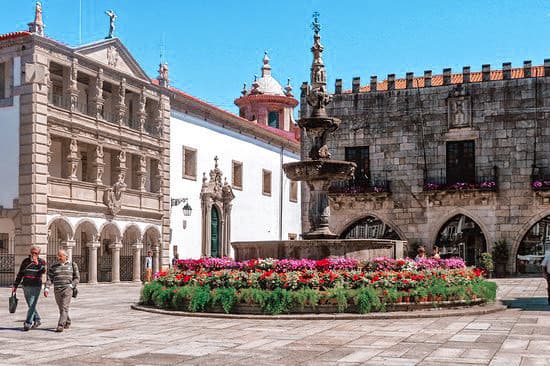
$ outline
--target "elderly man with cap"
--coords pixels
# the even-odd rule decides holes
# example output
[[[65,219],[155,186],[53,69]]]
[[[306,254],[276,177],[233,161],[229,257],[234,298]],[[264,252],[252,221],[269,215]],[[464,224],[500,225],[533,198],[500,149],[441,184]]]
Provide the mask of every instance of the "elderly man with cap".
[[[55,264],[49,268],[47,275],[47,280],[44,292],[44,295],[47,297],[49,293],[49,288],[53,283],[55,299],[60,313],[60,315],[56,332],[61,332],[65,329],[69,328],[71,324],[71,320],[69,314],[69,308],[74,289],[78,284],[80,279],[78,267],[75,263],[71,263],[68,259],[67,253],[63,250],[59,250],[57,254],[58,263]]]

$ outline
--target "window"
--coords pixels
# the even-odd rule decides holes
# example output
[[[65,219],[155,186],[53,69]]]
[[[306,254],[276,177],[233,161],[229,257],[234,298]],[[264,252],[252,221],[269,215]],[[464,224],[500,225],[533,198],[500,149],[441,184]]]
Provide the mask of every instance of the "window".
[[[182,149],[182,172],[183,178],[188,179],[196,180],[196,160],[197,150],[195,149],[183,146]]]
[[[240,190],[242,190],[243,185],[242,182],[242,162],[236,161],[232,161],[232,184],[233,188]]]
[[[0,233],[0,251],[5,252],[7,252],[9,249],[9,234],[7,233]]]
[[[6,76],[6,71],[7,67],[5,61],[4,63],[0,63],[0,99],[3,99],[7,97]]]
[[[279,112],[275,111],[270,111],[268,115],[268,126],[275,128],[279,128]]]
[[[446,147],[446,172],[447,184],[464,183],[475,183],[475,146],[474,141],[454,141],[452,142],[447,142]]]
[[[262,192],[264,195],[271,196],[272,189],[271,182],[272,178],[272,174],[271,171],[263,169],[262,171],[263,177],[263,181]]]
[[[354,179],[353,180],[356,185],[363,185],[368,184],[369,180],[370,173],[369,150],[369,146],[360,146],[356,147],[345,147],[345,160],[356,163],[357,167],[355,171]]]
[[[298,184],[296,181],[292,181],[291,179],[290,183],[289,198],[290,202],[297,202],[298,198]]]
[[[88,182],[90,181],[88,175],[88,159],[87,152],[81,152],[81,175],[82,173],[81,181]]]

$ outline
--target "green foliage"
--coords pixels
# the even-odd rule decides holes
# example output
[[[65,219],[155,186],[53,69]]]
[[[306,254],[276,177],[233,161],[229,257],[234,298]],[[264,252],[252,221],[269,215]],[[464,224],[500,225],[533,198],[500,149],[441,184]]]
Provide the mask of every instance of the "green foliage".
[[[494,264],[492,255],[486,252],[481,254],[481,268],[488,273],[492,272],[494,269]]]
[[[493,302],[496,300],[497,284],[493,282],[489,281],[478,281],[472,285],[472,290],[475,295],[489,302]]]
[[[187,310],[186,305],[185,307],[186,301],[187,301],[191,298],[193,290],[193,287],[189,286],[182,286],[184,287],[179,287],[175,293],[172,299],[172,307],[177,310]]]
[[[378,295],[376,291],[372,288],[368,287],[364,287],[357,290],[354,300],[354,302],[357,307],[358,312],[362,314],[368,313],[372,311],[372,310],[377,311],[381,310],[382,304]]]
[[[155,305],[157,307],[166,309],[170,307],[171,307],[175,288],[171,287],[169,288],[165,287],[161,287],[161,288],[156,290],[153,294],[152,296],[152,300]]]
[[[146,283],[143,287],[141,291],[141,303],[147,305],[153,305],[153,295],[162,288],[161,284],[155,281],[155,282]]]
[[[492,257],[495,263],[497,263],[504,264],[508,262],[509,256],[509,252],[507,242],[505,239],[501,239],[503,240],[496,241],[494,244],[492,252]]]
[[[188,306],[188,310],[192,312],[202,312],[206,310],[212,303],[212,299],[210,287],[206,286],[197,286],[191,288],[191,292]]]
[[[341,313],[345,311],[348,306],[348,297],[349,291],[343,288],[332,288],[328,290],[329,295],[328,298],[331,299],[335,299],[336,301],[337,307],[337,311]]]
[[[262,291],[262,298],[260,304],[263,312],[274,315],[285,313],[288,313],[293,303],[292,291],[290,291],[283,289],[277,288],[271,291],[267,290]]]
[[[237,303],[238,299],[235,288],[219,288],[214,290],[213,291],[213,305],[217,304],[221,305],[225,313],[230,313],[236,303]]]
[[[319,291],[312,289],[303,288],[292,292],[293,298],[293,303],[299,306],[302,312],[306,306],[308,306],[315,310],[318,304],[321,297]]]

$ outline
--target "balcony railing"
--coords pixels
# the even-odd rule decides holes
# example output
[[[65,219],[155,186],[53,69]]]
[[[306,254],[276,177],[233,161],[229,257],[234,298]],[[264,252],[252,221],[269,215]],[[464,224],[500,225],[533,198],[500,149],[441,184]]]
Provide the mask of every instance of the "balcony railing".
[[[71,106],[71,102],[69,97],[68,96],[52,94],[50,96],[50,103],[57,107],[69,110]]]
[[[329,193],[352,194],[373,193],[377,193],[390,192],[390,181],[382,179],[362,180],[358,180],[350,179],[352,180],[333,182],[329,189]]]
[[[473,190],[494,191],[498,191],[498,183],[495,175],[489,176],[476,177],[474,181],[460,181],[448,182],[446,177],[433,177],[427,179],[424,185],[424,191],[462,191]]]

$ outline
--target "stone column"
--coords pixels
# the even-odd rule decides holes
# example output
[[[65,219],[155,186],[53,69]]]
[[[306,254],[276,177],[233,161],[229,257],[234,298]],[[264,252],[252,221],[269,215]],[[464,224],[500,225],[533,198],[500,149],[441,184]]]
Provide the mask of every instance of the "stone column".
[[[116,106],[117,117],[117,121],[119,125],[123,125],[127,123],[125,122],[126,110],[125,98],[126,94],[126,79],[122,78],[119,85],[118,90],[118,94]]]
[[[102,116],[104,103],[103,92],[103,84],[104,80],[103,75],[103,70],[101,67],[98,71],[94,85],[93,91],[94,93],[92,99],[93,104],[92,107],[93,108],[92,112],[93,116],[97,119],[103,119],[103,114]]]
[[[143,246],[142,242],[141,241],[137,241],[136,243],[132,245],[133,250],[133,281],[136,282],[141,282],[141,253]]]
[[[71,138],[69,148],[69,152],[67,156],[67,173],[68,179],[73,180],[78,180],[77,174],[78,166],[80,162],[80,157],[78,153],[78,145],[77,140]]]
[[[146,118],[147,117],[146,110],[146,104],[145,87],[142,87],[138,105],[138,111],[137,115],[139,124],[139,128],[141,132],[143,132],[145,128]]]
[[[97,250],[100,246],[99,241],[92,241],[85,245],[88,247],[88,283],[93,285],[97,284]]]
[[[65,249],[66,253],[68,257],[68,260],[72,262],[73,253],[73,249],[76,245],[76,244],[75,240],[68,240],[63,243],[62,244],[62,245]]]
[[[94,156],[94,160],[92,164],[94,172],[95,178],[95,183],[98,184],[102,184],[102,179],[104,172],[104,165],[105,167],[104,158],[104,153],[102,145],[97,145],[96,148]]]
[[[79,96],[77,79],[78,73],[78,61],[75,57],[72,62],[70,73],[69,86],[70,108],[71,111],[74,112],[78,110],[78,94]]]
[[[146,190],[146,180],[147,176],[146,163],[146,158],[143,156],[139,156],[138,161],[136,165],[136,169],[135,173],[139,188],[140,191],[145,192]]]
[[[120,242],[116,242],[110,245],[112,260],[111,282],[116,283],[120,282],[120,251],[122,247],[122,243]]]
[[[155,245],[153,248],[153,273],[157,273],[159,272],[160,264],[160,258],[159,253],[160,255],[160,249],[159,245]]]

